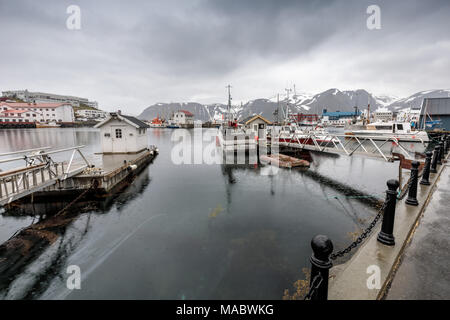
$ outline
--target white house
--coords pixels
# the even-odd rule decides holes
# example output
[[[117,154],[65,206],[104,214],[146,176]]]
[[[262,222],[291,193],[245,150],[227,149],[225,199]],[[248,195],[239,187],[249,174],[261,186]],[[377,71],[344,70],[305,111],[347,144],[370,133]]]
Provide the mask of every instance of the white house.
[[[187,125],[193,125],[194,123],[194,116],[191,112],[184,110],[180,110],[176,112],[175,112],[172,119],[171,120],[172,123],[175,124],[182,126]]]
[[[111,113],[107,119],[95,125],[95,128],[100,128],[101,141],[102,147],[102,153],[106,154],[125,153],[139,153],[148,147],[147,132],[148,125],[134,117],[124,115],[119,112],[115,113]]]
[[[12,110],[18,111],[26,111],[21,113],[16,113],[16,115],[24,120],[30,120],[24,122],[39,122],[44,123],[55,122],[72,123],[75,119],[74,115],[73,108],[70,104],[56,103],[28,103],[6,102],[2,102],[0,105],[0,110],[4,116],[10,115]]]

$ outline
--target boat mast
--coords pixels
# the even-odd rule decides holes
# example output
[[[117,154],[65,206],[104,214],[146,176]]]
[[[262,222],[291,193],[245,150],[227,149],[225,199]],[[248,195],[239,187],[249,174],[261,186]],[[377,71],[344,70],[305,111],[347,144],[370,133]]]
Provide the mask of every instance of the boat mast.
[[[285,90],[286,92],[286,106],[285,121],[285,125],[288,125],[289,121],[289,93],[290,89],[286,88]]]
[[[227,85],[228,93],[228,97],[227,114],[226,119],[225,119],[228,125],[232,124],[229,122],[232,121],[231,116],[231,99],[232,101],[231,94],[231,85]]]

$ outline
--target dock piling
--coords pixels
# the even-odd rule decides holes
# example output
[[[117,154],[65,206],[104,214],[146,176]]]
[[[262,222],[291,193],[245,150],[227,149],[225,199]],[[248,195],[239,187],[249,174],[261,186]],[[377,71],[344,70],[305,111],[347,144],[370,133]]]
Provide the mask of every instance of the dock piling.
[[[393,234],[394,223],[395,217],[395,211],[397,196],[397,190],[399,186],[399,181],[392,179],[387,181],[388,190],[386,192],[386,197],[383,217],[381,230],[377,238],[378,241],[386,245],[391,246],[395,245],[395,238]]]
[[[419,168],[418,170],[420,163],[417,161],[412,161],[411,166],[412,164],[411,173],[410,184],[408,192],[408,197],[405,203],[409,205],[417,206],[419,204],[417,198],[417,192],[418,174]]]
[[[327,300],[328,296],[328,286],[329,270],[333,265],[330,259],[330,256],[333,250],[333,245],[331,240],[326,235],[316,235],[311,241],[311,246],[313,252],[310,259],[311,265],[310,286],[310,290],[307,296],[311,300]]]
[[[432,152],[428,151],[427,153],[426,151],[426,158],[424,167],[423,172],[422,178],[420,182],[421,185],[430,185],[429,178],[431,163]]]

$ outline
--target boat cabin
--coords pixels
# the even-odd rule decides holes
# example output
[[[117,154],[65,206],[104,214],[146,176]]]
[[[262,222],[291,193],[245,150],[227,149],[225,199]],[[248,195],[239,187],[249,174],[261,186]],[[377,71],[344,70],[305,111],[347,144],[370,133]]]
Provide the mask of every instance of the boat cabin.
[[[376,122],[367,125],[367,130],[373,130],[380,131],[388,133],[410,133],[411,131],[411,127],[409,122],[404,122],[400,123],[394,122],[390,123],[380,122]]]

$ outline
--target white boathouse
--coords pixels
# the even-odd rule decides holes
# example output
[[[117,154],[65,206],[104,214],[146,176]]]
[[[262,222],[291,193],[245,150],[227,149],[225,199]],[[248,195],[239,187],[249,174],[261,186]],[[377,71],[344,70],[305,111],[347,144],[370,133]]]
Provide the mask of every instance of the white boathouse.
[[[95,127],[100,129],[102,152],[104,154],[123,154],[138,153],[148,148],[147,131],[148,125],[135,117],[124,115],[119,112],[115,113],[110,113],[107,119],[97,124]]]

